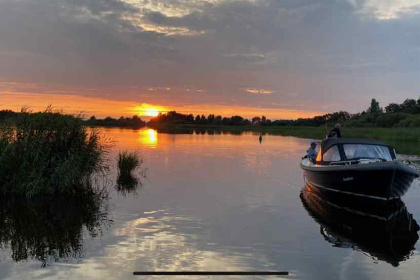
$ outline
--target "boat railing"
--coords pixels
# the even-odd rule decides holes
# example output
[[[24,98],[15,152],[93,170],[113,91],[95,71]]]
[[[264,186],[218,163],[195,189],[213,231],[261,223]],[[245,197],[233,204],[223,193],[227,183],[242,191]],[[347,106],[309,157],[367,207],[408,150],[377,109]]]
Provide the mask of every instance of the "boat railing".
[[[349,160],[345,161],[338,161],[330,162],[329,165],[348,165],[359,164],[359,161],[357,160]]]
[[[334,161],[329,163],[329,165],[348,165],[361,164],[365,164],[381,162],[385,162],[386,160],[379,158],[372,158],[370,159],[356,159],[341,161]]]

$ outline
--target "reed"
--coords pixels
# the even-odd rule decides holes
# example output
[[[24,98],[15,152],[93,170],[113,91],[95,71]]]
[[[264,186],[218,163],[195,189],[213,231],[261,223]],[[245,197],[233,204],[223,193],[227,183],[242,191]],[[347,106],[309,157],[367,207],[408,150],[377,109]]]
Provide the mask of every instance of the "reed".
[[[45,112],[33,113],[23,110],[15,119],[3,121],[0,125],[0,191],[4,194],[17,194],[29,197],[41,194],[73,193],[81,186],[89,186],[88,182],[91,175],[106,170],[104,158],[106,147],[102,145],[97,131],[88,129],[84,126],[80,116],[63,114],[48,108]]]
[[[123,152],[119,152],[118,159],[118,168],[119,172],[117,180],[117,190],[123,192],[128,192],[135,191],[139,184],[141,186],[141,182],[138,176],[145,177],[145,170],[143,169],[135,174],[132,173],[140,168],[143,162],[143,161],[137,153],[133,152],[121,151]]]

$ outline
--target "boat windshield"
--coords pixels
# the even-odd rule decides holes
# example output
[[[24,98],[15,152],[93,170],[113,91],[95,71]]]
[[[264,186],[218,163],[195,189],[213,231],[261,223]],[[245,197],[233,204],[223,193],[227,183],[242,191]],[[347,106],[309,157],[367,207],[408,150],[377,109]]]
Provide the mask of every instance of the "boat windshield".
[[[340,155],[339,150],[337,146],[333,146],[325,152],[323,156],[323,161],[329,162],[332,161],[340,161]]]
[[[361,158],[368,159],[380,159],[388,161],[392,161],[392,157],[390,153],[389,148],[385,146],[374,145],[360,144],[344,144],[343,147],[347,159],[363,159]]]

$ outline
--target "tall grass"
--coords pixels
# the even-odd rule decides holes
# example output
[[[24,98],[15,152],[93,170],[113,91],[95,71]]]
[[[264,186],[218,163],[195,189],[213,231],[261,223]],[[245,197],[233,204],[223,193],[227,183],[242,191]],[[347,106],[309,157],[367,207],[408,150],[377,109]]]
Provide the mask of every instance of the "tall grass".
[[[117,190],[125,192],[129,192],[134,191],[141,182],[136,175],[140,175],[141,177],[145,177],[145,170],[143,169],[137,174],[132,173],[142,166],[143,161],[136,152],[130,152],[125,151],[119,152],[118,159],[118,168],[119,172],[117,180]]]
[[[29,197],[40,194],[73,193],[82,186],[88,186],[87,182],[93,173],[103,171],[105,167],[104,160],[105,147],[101,144],[97,131],[89,132],[82,122],[80,117],[72,115],[66,115],[59,112],[53,112],[50,108],[43,112],[34,113],[23,111],[13,120],[4,121],[0,126],[0,192],[4,194],[14,194],[25,195]]]

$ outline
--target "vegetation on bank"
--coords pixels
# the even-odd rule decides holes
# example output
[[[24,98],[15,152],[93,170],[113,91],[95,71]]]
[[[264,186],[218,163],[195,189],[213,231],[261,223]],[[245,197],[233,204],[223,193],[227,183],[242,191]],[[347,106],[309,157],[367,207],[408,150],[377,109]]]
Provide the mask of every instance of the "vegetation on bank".
[[[115,119],[110,117],[106,117],[105,119],[98,119],[94,116],[91,117],[87,120],[85,122],[86,125],[91,126],[113,127],[121,127],[140,128],[146,126],[146,122],[144,121],[139,117],[135,115],[134,116],[130,118],[126,117],[120,117],[119,119]]]
[[[100,141],[98,133],[94,130],[88,131],[80,117],[47,110],[39,113],[34,113],[23,111],[19,113],[11,114],[0,120],[0,194],[9,194],[24,195],[28,197],[44,194],[75,193],[78,189],[89,188],[91,174],[105,170],[104,155],[105,149]]]
[[[373,98],[368,109],[360,113],[352,114],[342,111],[316,116],[312,118],[299,118],[295,120],[269,120],[265,116],[246,119],[240,116],[225,117],[212,115],[207,116],[201,115],[196,116],[181,114],[174,111],[161,114],[151,119],[146,125],[153,127],[164,126],[173,126],[182,124],[186,125],[207,126],[247,126],[251,125],[267,127],[300,126],[310,127],[331,126],[339,121],[343,126],[348,127],[420,127],[420,100],[407,99],[401,104],[392,103],[382,109],[378,102]]]

